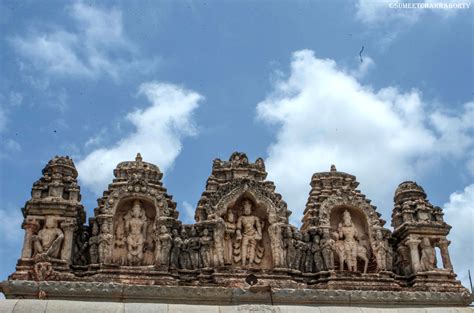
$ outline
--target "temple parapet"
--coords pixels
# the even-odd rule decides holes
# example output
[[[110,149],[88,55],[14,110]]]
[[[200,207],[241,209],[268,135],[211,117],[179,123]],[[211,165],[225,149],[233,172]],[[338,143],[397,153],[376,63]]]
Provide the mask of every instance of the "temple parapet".
[[[442,210],[430,204],[423,189],[414,182],[404,182],[396,189],[392,219],[393,232],[384,227],[385,222],[370,201],[360,190],[355,176],[339,171],[333,165],[329,171],[312,175],[310,192],[300,228],[288,223],[291,213],[272,181],[267,181],[264,161],[260,158],[251,163],[244,153],[234,152],[227,161],[214,160],[211,173],[195,211],[195,224],[183,224],[178,218],[177,207],[161,181],[163,175],[157,166],[143,161],[139,153],[134,160],[119,163],[114,171],[114,178],[100,198],[88,225],[84,225],[85,219],[74,163],[67,157],[56,157],[47,164],[40,179],[33,185],[32,196],[23,209],[25,236],[22,253],[14,273],[0,286],[8,298],[21,296],[21,287],[34,282],[40,290],[49,281],[82,283],[85,287],[100,283],[117,284],[128,290],[126,286],[173,286],[205,286],[215,288],[250,288],[251,292],[266,292],[272,288],[284,290],[338,290],[372,292],[391,291],[395,298],[410,299],[405,293],[435,292],[439,294],[459,295],[454,302],[464,306],[469,298],[468,292],[456,279],[449,256],[447,236],[451,227],[444,222]],[[39,291],[35,297],[46,298],[47,289]],[[440,251],[442,262],[436,261],[436,248]],[[32,297],[30,291],[22,295]]]

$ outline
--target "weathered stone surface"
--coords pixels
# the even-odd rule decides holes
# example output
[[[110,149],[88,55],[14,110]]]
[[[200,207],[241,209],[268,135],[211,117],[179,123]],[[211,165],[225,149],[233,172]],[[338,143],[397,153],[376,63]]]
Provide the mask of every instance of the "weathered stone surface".
[[[358,183],[355,176],[337,171],[333,165],[329,172],[315,173],[311,180],[311,188],[300,229],[289,223],[290,211],[272,181],[268,181],[264,162],[260,157],[252,163],[244,153],[234,152],[227,161],[214,160],[211,173],[196,208],[194,224],[182,224],[174,202],[161,181],[163,175],[157,166],[143,161],[139,153],[134,160],[119,163],[114,171],[115,177],[104,192],[86,226],[74,161],[66,157],[54,157],[43,170],[43,176],[33,185],[31,198],[23,208],[25,237],[21,255],[14,273],[0,287],[7,298],[51,299],[156,302],[175,304],[226,305],[261,304],[261,310],[276,309],[265,305],[279,304],[320,305],[376,305],[464,306],[469,303],[469,294],[456,278],[449,255],[447,236],[451,227],[444,222],[442,209],[430,204],[423,189],[414,182],[402,182],[395,192],[392,218],[393,232],[383,227],[385,222],[367,197],[357,189]],[[437,268],[436,249],[440,251],[444,268]],[[233,309],[246,310],[245,307],[228,307]],[[180,310],[177,305],[172,310]]]

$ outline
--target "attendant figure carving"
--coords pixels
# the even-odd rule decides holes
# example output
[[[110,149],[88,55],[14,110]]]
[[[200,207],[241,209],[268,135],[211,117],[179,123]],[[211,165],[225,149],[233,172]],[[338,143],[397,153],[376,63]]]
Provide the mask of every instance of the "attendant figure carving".
[[[311,247],[312,245],[309,233],[305,233],[303,237],[303,241],[305,245],[304,268],[303,271],[309,273],[313,272],[313,261],[314,263],[313,253]]]
[[[101,231],[98,239],[99,257],[99,261],[102,263],[109,263],[111,260],[110,254],[110,250],[112,243],[113,237],[109,230],[109,226],[107,221],[103,221],[101,225]]]
[[[92,224],[91,236],[89,239],[89,250],[90,260],[91,264],[97,264],[98,262],[99,257],[98,244],[98,235],[99,231],[97,222],[93,221],[95,222],[90,223]]]
[[[143,249],[147,232],[147,225],[146,216],[144,211],[141,207],[140,201],[135,200],[133,206],[131,210],[125,217],[125,229],[128,234],[126,241],[127,241],[127,251],[128,249],[127,258],[129,265],[141,265],[143,260]]]
[[[226,224],[223,218],[215,214],[211,217],[215,222],[214,232],[213,233],[214,249],[214,253],[216,264],[214,265],[219,266],[224,266],[224,238],[226,231]]]
[[[188,248],[191,264],[192,269],[197,269],[201,267],[200,248],[201,250],[200,243],[200,238],[197,233],[196,229],[192,226],[190,233],[190,237],[188,241]]]
[[[384,271],[386,270],[386,266],[387,260],[386,262],[387,247],[386,243],[383,238],[382,234],[380,230],[377,230],[375,240],[372,246],[372,248],[376,258],[377,267],[377,271]]]
[[[172,233],[173,237],[173,245],[171,250],[170,265],[173,268],[178,269],[180,268],[180,264],[179,259],[181,252],[183,244],[183,239],[179,236],[178,231],[177,229],[173,229]]]
[[[171,235],[168,233],[168,229],[165,225],[161,225],[160,229],[160,233],[158,237],[159,243],[159,253],[157,257],[158,264],[164,267],[168,267],[169,265],[170,257],[170,253],[173,239]]]
[[[229,209],[227,213],[227,220],[225,224],[225,234],[224,238],[225,242],[225,247],[224,256],[225,264],[232,264],[233,252],[233,237],[236,231],[236,225],[234,219],[234,213]]]
[[[240,259],[242,262],[242,266],[251,265],[254,263],[260,263],[263,252],[263,247],[259,247],[259,255],[257,255],[257,245],[262,239],[262,225],[260,219],[256,216],[252,215],[252,203],[247,199],[243,201],[243,215],[238,218],[237,225],[236,238],[237,242],[240,247]]]
[[[209,232],[207,228],[206,227],[203,231],[202,236],[200,239],[200,246],[201,246],[200,250],[203,267],[204,268],[209,268],[212,266],[211,261],[211,253],[212,239],[210,235],[209,237]]]
[[[294,268],[296,250],[295,249],[295,241],[293,238],[293,234],[292,229],[291,227],[287,227],[285,234],[285,240],[286,258],[287,268],[291,269]]]
[[[182,240],[181,251],[181,252],[179,256],[179,260],[180,268],[185,269],[192,269],[192,265],[190,257],[189,243],[190,239],[188,237],[188,232],[187,232],[185,227],[182,227],[180,232]]]
[[[330,270],[328,271],[334,270],[334,258],[335,242],[331,237],[328,229],[324,229],[322,239],[320,243],[322,255],[323,256],[324,266],[325,270]]]
[[[120,265],[126,265],[127,263],[127,243],[125,237],[125,229],[124,222],[122,218],[119,218],[116,224],[115,230],[114,251],[114,263]]]
[[[432,270],[436,268],[436,254],[435,250],[431,244],[430,239],[427,237],[423,237],[420,244],[421,250],[421,255],[420,266],[422,271],[428,271]]]
[[[279,223],[277,216],[272,212],[269,216],[269,221],[270,225],[268,227],[268,234],[270,238],[272,258],[273,262],[273,267],[279,268],[283,268],[286,262],[285,259],[282,234],[282,223]]]
[[[319,235],[315,235],[313,239],[313,242],[311,246],[311,251],[313,254],[314,263],[315,267],[315,273],[326,270],[323,259],[322,250],[320,242],[320,237]]]
[[[303,258],[305,254],[305,250],[306,246],[303,241],[301,233],[299,231],[295,232],[294,232],[293,236],[295,249],[295,255],[293,267],[294,270],[301,270],[302,265],[304,260]]]
[[[35,255],[39,255],[57,259],[60,257],[61,245],[64,239],[64,235],[62,230],[58,227],[58,223],[54,216],[46,216],[44,226],[38,233],[38,235],[32,236],[32,240],[35,252]]]

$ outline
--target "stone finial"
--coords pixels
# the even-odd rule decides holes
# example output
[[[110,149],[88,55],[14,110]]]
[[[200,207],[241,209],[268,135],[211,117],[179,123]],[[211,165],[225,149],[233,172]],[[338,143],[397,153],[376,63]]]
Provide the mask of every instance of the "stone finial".
[[[332,172],[336,172],[337,170],[335,165],[333,165],[335,164],[331,165],[330,171]]]
[[[140,153],[137,153],[135,160],[137,162],[142,162],[142,157]]]

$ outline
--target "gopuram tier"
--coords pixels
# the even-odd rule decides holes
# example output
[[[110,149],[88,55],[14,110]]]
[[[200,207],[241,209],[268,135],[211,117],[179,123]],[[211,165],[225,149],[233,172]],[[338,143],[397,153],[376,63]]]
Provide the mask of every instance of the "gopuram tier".
[[[387,228],[376,208],[359,189],[355,176],[336,170],[334,164],[328,172],[316,173],[311,178],[311,188],[300,228],[289,223],[291,213],[272,181],[268,181],[263,158],[252,163],[244,153],[234,152],[227,161],[215,159],[205,189],[196,206],[194,224],[185,224],[180,221],[177,206],[162,183],[163,174],[157,166],[143,161],[139,153],[134,161],[119,162],[113,173],[115,177],[104,192],[87,224],[74,164],[69,157],[54,157],[43,170],[43,176],[33,184],[31,198],[22,210],[24,235],[23,248],[14,273],[0,287],[7,299],[24,298],[57,299],[98,299],[116,301],[145,301],[199,303],[200,295],[209,296],[209,303],[226,303],[227,296],[239,302],[257,303],[269,294],[272,302],[309,304],[320,303],[342,304],[368,301],[375,304],[408,304],[466,306],[470,301],[470,294],[456,279],[448,251],[450,226],[444,222],[442,208],[431,205],[422,187],[411,181],[402,182],[395,191],[392,218],[393,231]],[[443,262],[436,261],[436,248]]]

